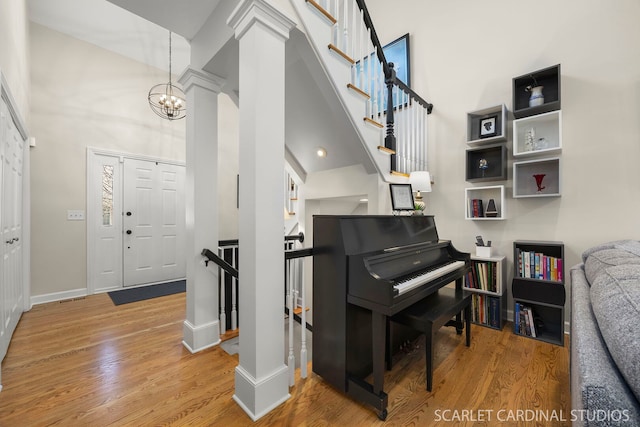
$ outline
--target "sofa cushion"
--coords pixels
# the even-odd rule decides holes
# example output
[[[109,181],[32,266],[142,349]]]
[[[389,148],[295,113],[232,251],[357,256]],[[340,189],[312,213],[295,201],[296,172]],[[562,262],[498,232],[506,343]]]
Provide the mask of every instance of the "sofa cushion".
[[[621,265],[640,265],[640,256],[618,246],[613,246],[613,247],[600,250],[589,254],[585,262],[585,274],[589,283],[593,284],[599,276],[609,267]]]
[[[614,361],[636,398],[640,400],[640,265],[636,264],[612,266],[604,270],[591,285],[591,300],[594,314],[597,320],[600,332]]]
[[[626,240],[628,241],[623,241],[616,244],[614,248],[621,249],[622,249],[635,255],[640,256],[640,241],[630,240]]]
[[[599,244],[595,246],[589,248],[585,250],[582,254],[582,259],[583,263],[586,262],[587,258],[593,253],[606,249],[611,249],[619,247],[622,245],[631,244],[631,245],[636,244],[640,244],[640,241],[634,240],[630,240],[618,240]]]

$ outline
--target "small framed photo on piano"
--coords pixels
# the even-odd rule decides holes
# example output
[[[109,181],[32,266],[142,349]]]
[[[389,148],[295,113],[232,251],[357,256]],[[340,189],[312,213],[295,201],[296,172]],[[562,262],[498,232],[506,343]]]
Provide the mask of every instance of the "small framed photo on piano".
[[[391,199],[392,203],[392,208],[394,211],[409,210],[413,210],[415,209],[413,196],[411,184],[389,184],[390,186]]]

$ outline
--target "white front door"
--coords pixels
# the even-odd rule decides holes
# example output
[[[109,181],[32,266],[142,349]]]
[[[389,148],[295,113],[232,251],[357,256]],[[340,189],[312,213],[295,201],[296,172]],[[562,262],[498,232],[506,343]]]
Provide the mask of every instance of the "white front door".
[[[136,159],[124,159],[123,238],[123,246],[124,286],[130,286],[167,281],[184,278],[186,274],[185,245],[185,215],[184,190],[185,168],[181,166]]]

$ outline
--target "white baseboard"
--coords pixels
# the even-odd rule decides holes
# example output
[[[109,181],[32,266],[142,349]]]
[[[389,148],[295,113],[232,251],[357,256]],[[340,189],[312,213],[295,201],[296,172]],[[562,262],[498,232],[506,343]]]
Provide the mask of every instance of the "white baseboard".
[[[185,319],[183,326],[183,344],[191,353],[195,353],[219,344],[221,342],[220,335],[220,328],[218,320],[203,325],[195,326]]]
[[[235,392],[233,396],[234,401],[242,408],[253,421],[256,421],[290,398],[288,382],[288,370],[287,366],[283,364],[281,368],[267,377],[259,380],[256,379],[238,364],[235,370]]]
[[[30,299],[31,306],[41,304],[83,297],[87,296],[87,288],[81,288],[79,289],[71,290],[53,293],[41,295],[33,296]]]

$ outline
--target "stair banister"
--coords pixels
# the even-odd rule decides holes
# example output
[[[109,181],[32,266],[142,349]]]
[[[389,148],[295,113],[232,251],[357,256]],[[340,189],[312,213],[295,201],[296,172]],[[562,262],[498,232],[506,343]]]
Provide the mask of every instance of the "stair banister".
[[[390,167],[393,172],[401,169],[406,171],[426,168],[425,164],[406,164],[406,158],[412,158],[416,155],[420,156],[427,153],[419,153],[420,149],[416,148],[414,143],[412,150],[419,151],[412,153],[402,153],[403,158],[400,159],[403,164],[398,166],[399,155],[395,127],[395,120],[394,113],[395,107],[393,101],[393,91],[397,87],[403,94],[397,98],[401,100],[398,109],[411,106],[414,102],[422,106],[429,115],[432,111],[434,105],[426,101],[414,91],[404,82],[397,77],[393,63],[389,63],[386,58],[381,44],[366,6],[364,0],[355,0],[356,3],[362,14],[362,18],[366,27],[378,58],[381,64],[384,77],[384,82],[387,88],[386,105],[386,134],[384,140],[384,147],[395,154],[391,154]],[[424,137],[421,133],[421,129],[415,129],[411,132],[418,132],[418,134],[409,135],[409,139],[417,141],[419,136]],[[377,98],[374,98],[373,104],[376,108],[370,112],[374,116],[381,113],[377,111]],[[406,114],[402,119],[409,120]],[[420,127],[423,127],[419,120],[418,122]],[[414,120],[418,119],[414,116]]]

